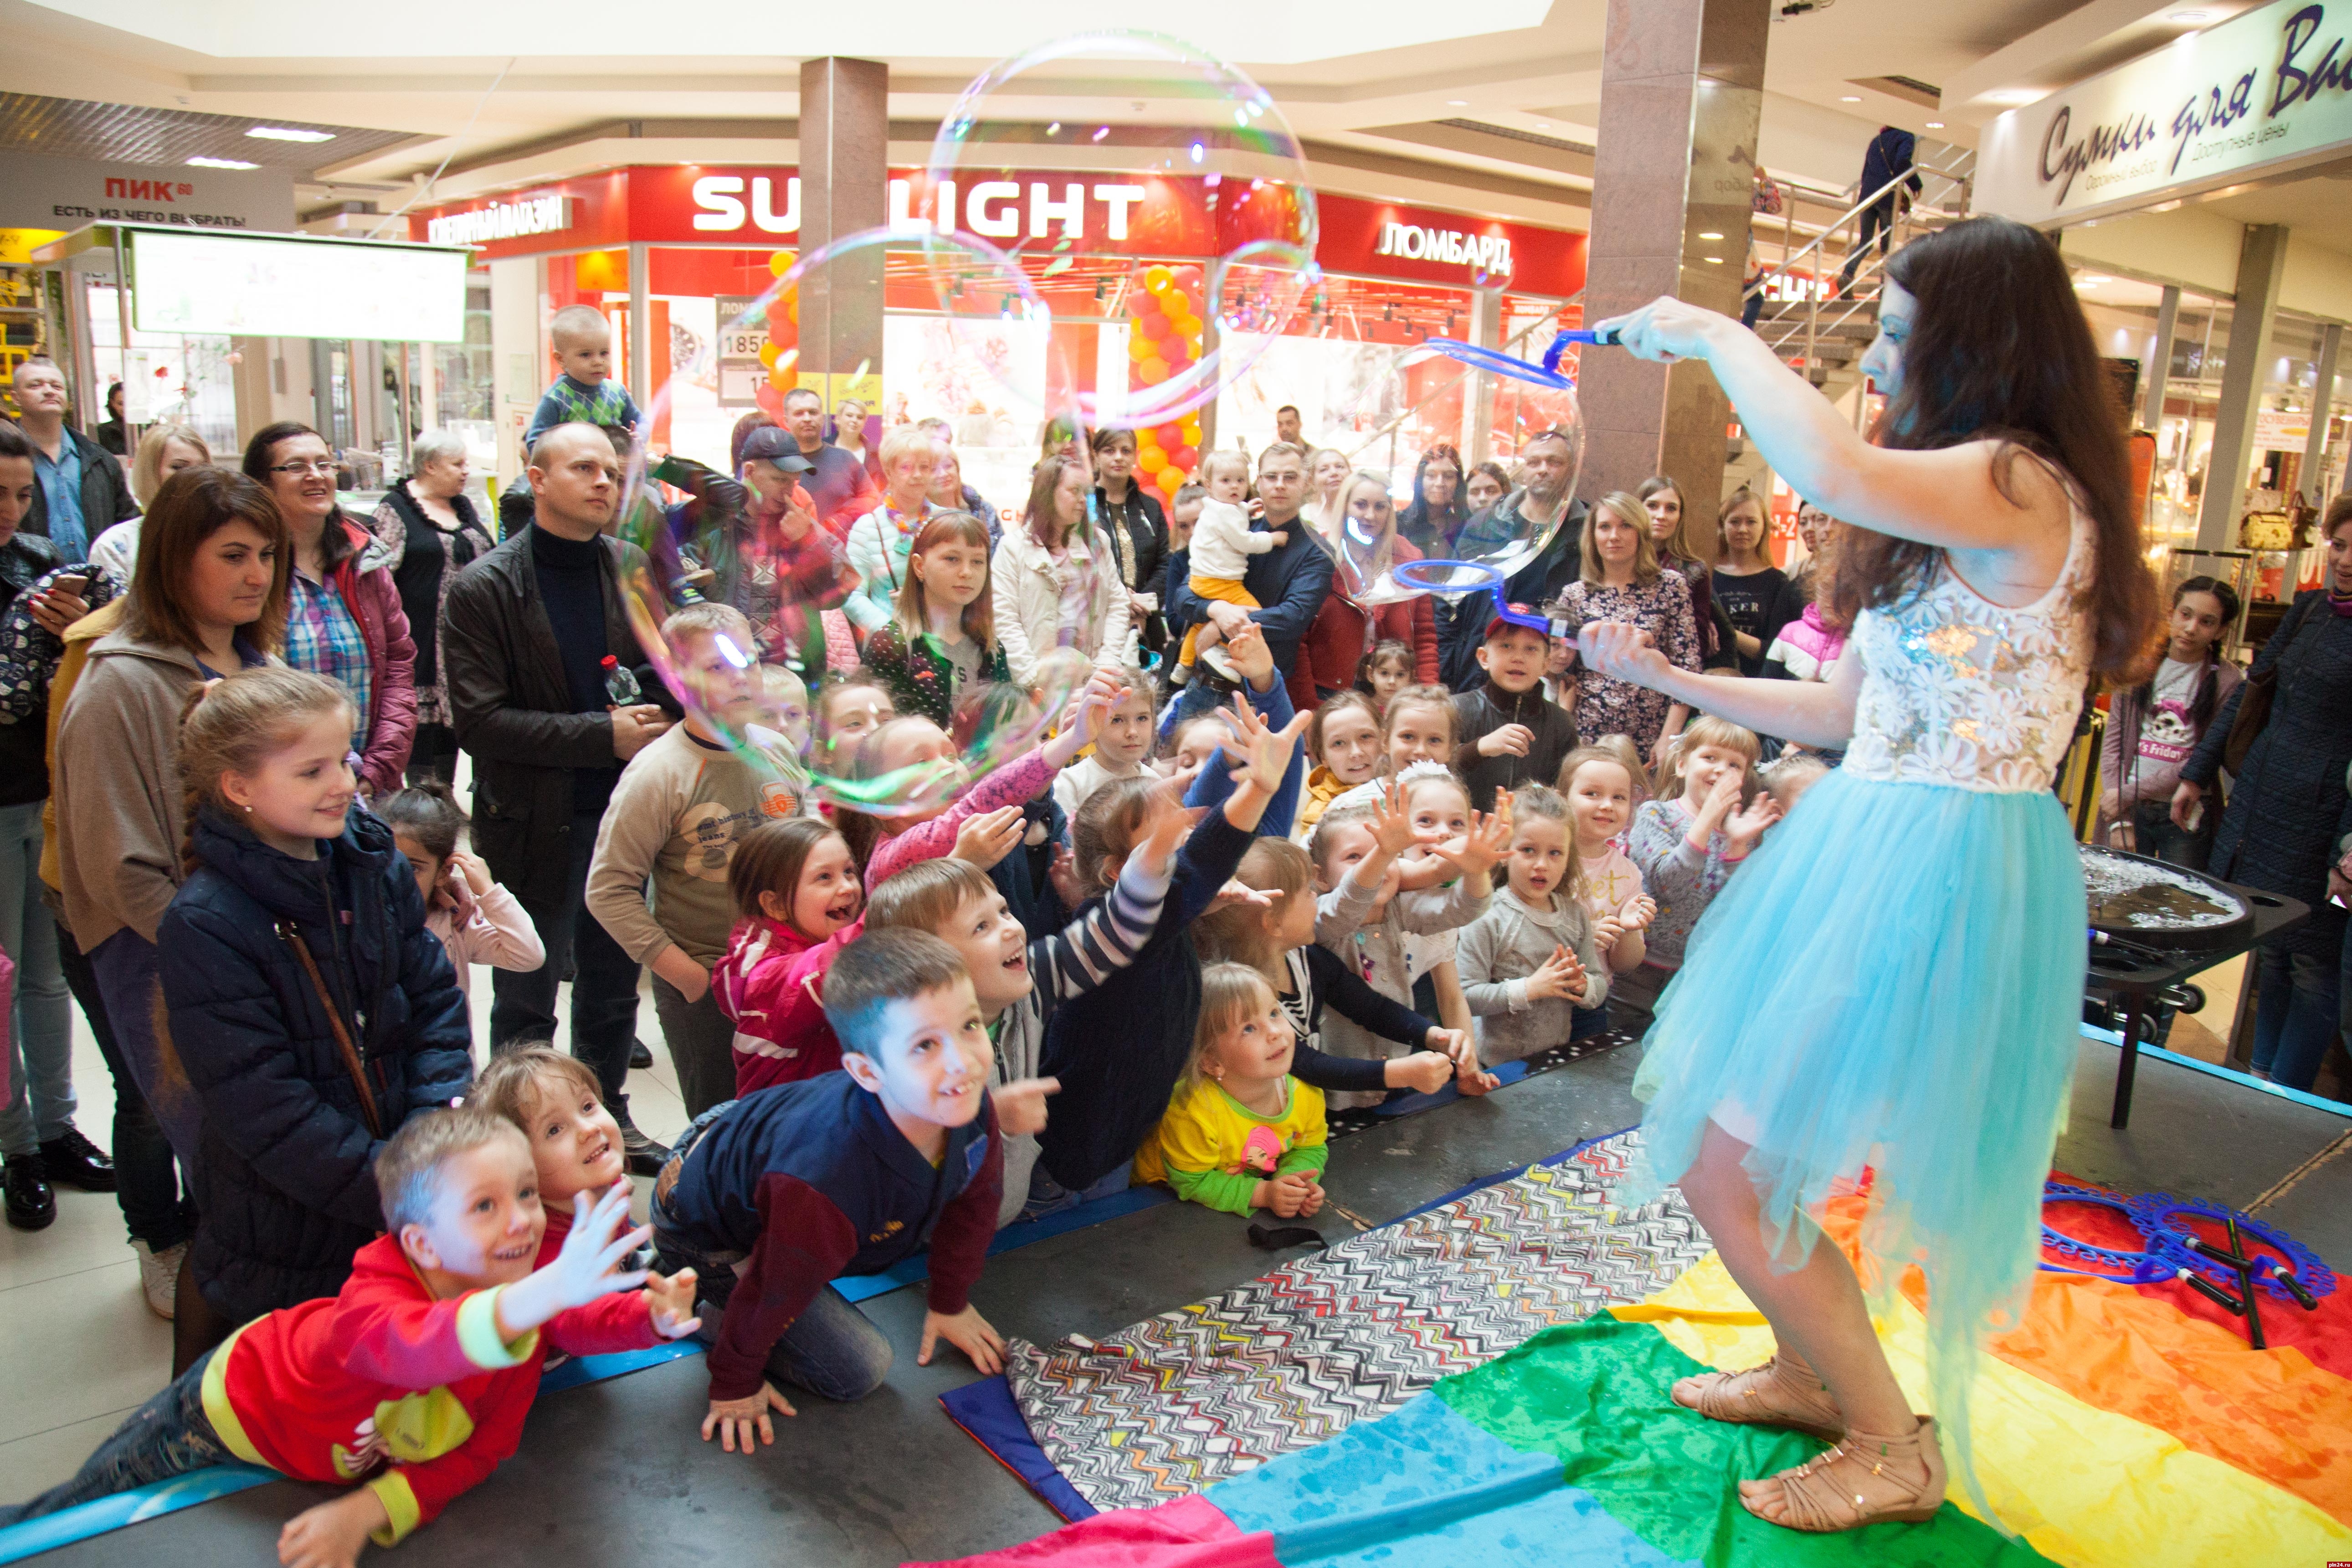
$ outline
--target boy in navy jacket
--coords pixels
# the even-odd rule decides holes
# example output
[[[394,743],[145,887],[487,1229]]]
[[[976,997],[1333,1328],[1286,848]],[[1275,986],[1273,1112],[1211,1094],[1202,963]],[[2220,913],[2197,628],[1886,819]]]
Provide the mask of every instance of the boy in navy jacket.
[[[873,931],[845,948],[824,977],[823,1004],[844,1052],[844,1071],[775,1086],[714,1108],[689,1127],[657,1180],[652,1215],[664,1268],[694,1268],[711,1382],[704,1440],[717,1429],[728,1452],[774,1440],[770,1411],[795,1414],[774,1384],[786,1381],[831,1399],[854,1400],[879,1386],[892,1362],[887,1339],[829,1284],[837,1277],[877,1273],[929,1246],[929,1300],[917,1360],[927,1365],[940,1337],[965,1352],[984,1374],[1001,1370],[1003,1340],[968,1301],[997,1222],[1004,1162],[995,1110],[985,1091],[995,1057],[967,968],[954,948],[926,931]]]

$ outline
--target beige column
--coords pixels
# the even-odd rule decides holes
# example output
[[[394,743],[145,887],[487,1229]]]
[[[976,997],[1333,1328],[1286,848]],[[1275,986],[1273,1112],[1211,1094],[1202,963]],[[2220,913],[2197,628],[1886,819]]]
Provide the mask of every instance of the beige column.
[[[2290,230],[2283,225],[2249,226],[2244,232],[2213,440],[2202,490],[2197,541],[2199,550],[2234,548],[2247,489],[2263,393],[2268,372],[2268,344],[2284,273]]]
[[[800,101],[801,255],[804,258],[836,240],[887,223],[888,68],[881,62],[823,57],[802,64]],[[835,259],[803,277],[800,289],[798,384],[824,394],[828,413],[851,395],[880,413],[884,305],[884,258],[879,248],[866,248]]]
[[[1605,40],[1584,319],[1593,321],[1668,294],[1736,316],[1747,252],[1764,65],[1771,7],[1769,0],[1611,0]],[[1589,499],[1664,471],[1678,481],[1705,544],[1722,490],[1730,410],[1711,373],[1703,364],[1656,365],[1601,347],[1584,351],[1579,396],[1589,436],[1579,490]]]

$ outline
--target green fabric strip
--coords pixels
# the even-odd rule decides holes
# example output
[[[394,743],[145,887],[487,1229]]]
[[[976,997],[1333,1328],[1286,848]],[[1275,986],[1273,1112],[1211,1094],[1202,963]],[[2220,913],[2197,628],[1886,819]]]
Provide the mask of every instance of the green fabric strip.
[[[1687,1357],[1649,1324],[1627,1323],[1604,1311],[1581,1323],[1548,1329],[1502,1358],[1440,1383],[1435,1391],[1454,1412],[1515,1448],[1554,1455],[1566,1466],[1565,1484],[1591,1491],[1617,1521],[1670,1558],[1713,1567],[1831,1568],[1834,1565],[1980,1565],[2016,1568],[2050,1562],[2020,1540],[2010,1540],[1947,1502],[1934,1521],[1919,1525],[1888,1523],[1835,1535],[1812,1535],[1775,1526],[1748,1513],[1738,1500],[1737,1483],[1801,1464],[1824,1446],[1796,1432],[1712,1422],[1672,1403],[1668,1391],[1677,1379],[1712,1370]]]

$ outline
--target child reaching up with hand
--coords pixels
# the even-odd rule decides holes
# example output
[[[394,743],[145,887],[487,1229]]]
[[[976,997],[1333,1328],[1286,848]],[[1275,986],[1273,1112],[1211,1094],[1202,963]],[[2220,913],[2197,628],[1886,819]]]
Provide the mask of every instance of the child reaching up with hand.
[[[765,823],[743,837],[728,868],[728,889],[738,919],[726,952],[712,971],[711,988],[718,1006],[733,1026],[734,1096],[840,1068],[840,1048],[817,998],[823,975],[843,946],[862,933],[863,891],[846,840],[822,820],[802,817]]]
[[[412,868],[426,909],[425,928],[440,940],[451,962],[459,991],[469,995],[469,969],[478,963],[517,973],[535,972],[545,961],[544,948],[531,921],[510,892],[493,879],[480,859],[457,848],[457,838],[468,821],[446,785],[437,781],[397,791],[374,805],[374,815],[392,829],[395,847]]]
[[[859,742],[849,773],[858,781],[877,782],[893,798],[895,815],[876,816],[836,805],[834,817],[859,864],[866,885],[878,885],[902,867],[949,854],[957,848],[960,831],[971,817],[1011,810],[1011,818],[1086,746],[1097,739],[1105,715],[1126,696],[1126,689],[1112,672],[1099,670],[1075,697],[1062,728],[1052,739],[975,783],[969,778],[954,739],[928,719],[906,714],[887,721]]]
[[[1600,957],[1593,922],[1576,895],[1578,863],[1569,806],[1552,789],[1529,784],[1510,795],[1512,835],[1505,887],[1497,891],[1486,911],[1460,932],[1457,963],[1470,1011],[1485,1019],[1479,1051],[1485,1062],[1517,1060],[1572,1040],[1578,1013],[1601,1008],[1608,994],[1608,973]]]
[[[1204,967],[1193,1051],[1165,1115],[1136,1155],[1136,1180],[1168,1184],[1181,1199],[1244,1216],[1264,1208],[1283,1218],[1313,1217],[1324,1205],[1320,1176],[1328,1156],[1323,1095],[1292,1075],[1297,1034],[1285,1008],[1257,969],[1227,961]]]
[[[0,1507],[0,1527],[236,1458],[290,1479],[352,1489],[299,1513],[280,1531],[278,1560],[296,1568],[352,1568],[368,1542],[391,1547],[433,1519],[515,1452],[549,1351],[587,1355],[640,1349],[694,1331],[695,1277],[621,1271],[647,1232],[628,1229],[625,1184],[583,1195],[562,1247],[541,1255],[546,1218],[531,1155],[512,1122],[470,1105],[431,1111],[404,1124],[374,1157],[373,1182],[387,1232],[362,1247],[340,1293],[268,1313],[204,1355],[122,1425],[71,1480],[16,1509]]]
[[[1712,715],[1704,715],[1689,726],[1671,747],[1657,797],[1637,809],[1626,849],[1641,873],[1646,892],[1656,902],[1656,914],[1645,935],[1644,963],[1620,981],[1624,994],[1645,1008],[1654,1008],[1655,1000],[1680,964],[1691,932],[1708,905],[1781,813],[1771,795],[1759,789],[1749,799],[1747,785],[1761,748],[1756,733]]]
[[[1150,687],[1139,670],[1126,667],[1110,672],[1124,691],[1101,718],[1091,753],[1076,761],[1053,779],[1052,795],[1067,821],[1074,822],[1083,803],[1108,782],[1139,776],[1153,746],[1155,720]]]

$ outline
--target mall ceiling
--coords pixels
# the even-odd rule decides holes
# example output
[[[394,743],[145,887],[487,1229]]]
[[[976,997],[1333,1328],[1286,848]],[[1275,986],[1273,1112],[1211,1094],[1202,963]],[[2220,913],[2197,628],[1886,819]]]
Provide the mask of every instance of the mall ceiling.
[[[938,121],[970,78],[1017,48],[1087,26],[1174,31],[1256,75],[1319,155],[1384,168],[1584,206],[1596,132],[1606,0],[1484,0],[1475,7],[1406,0],[1359,0],[1345,8],[1292,0],[1192,0],[1180,23],[1166,5],[1048,5],[1034,0],[795,8],[788,16],[745,0],[410,1],[399,6],[320,7],[310,0],[0,0],[0,148],[53,147],[68,131],[99,155],[118,148],[159,163],[207,154],[296,168],[309,200],[408,196],[446,157],[442,197],[482,188],[516,151],[560,147],[639,122],[710,139],[776,137],[797,117],[799,59],[830,52],[889,61],[893,126]],[[2251,0],[1769,0],[1780,10],[1768,58],[1762,160],[1775,174],[1838,190],[1853,180],[1861,147],[1880,122],[1959,142],[2007,104],[2242,8]],[[1201,111],[1164,83],[1074,63],[1052,98],[1007,105],[1008,114],[1076,112],[1116,122],[1170,123]],[[262,143],[246,134],[256,123],[333,132],[332,142]]]

